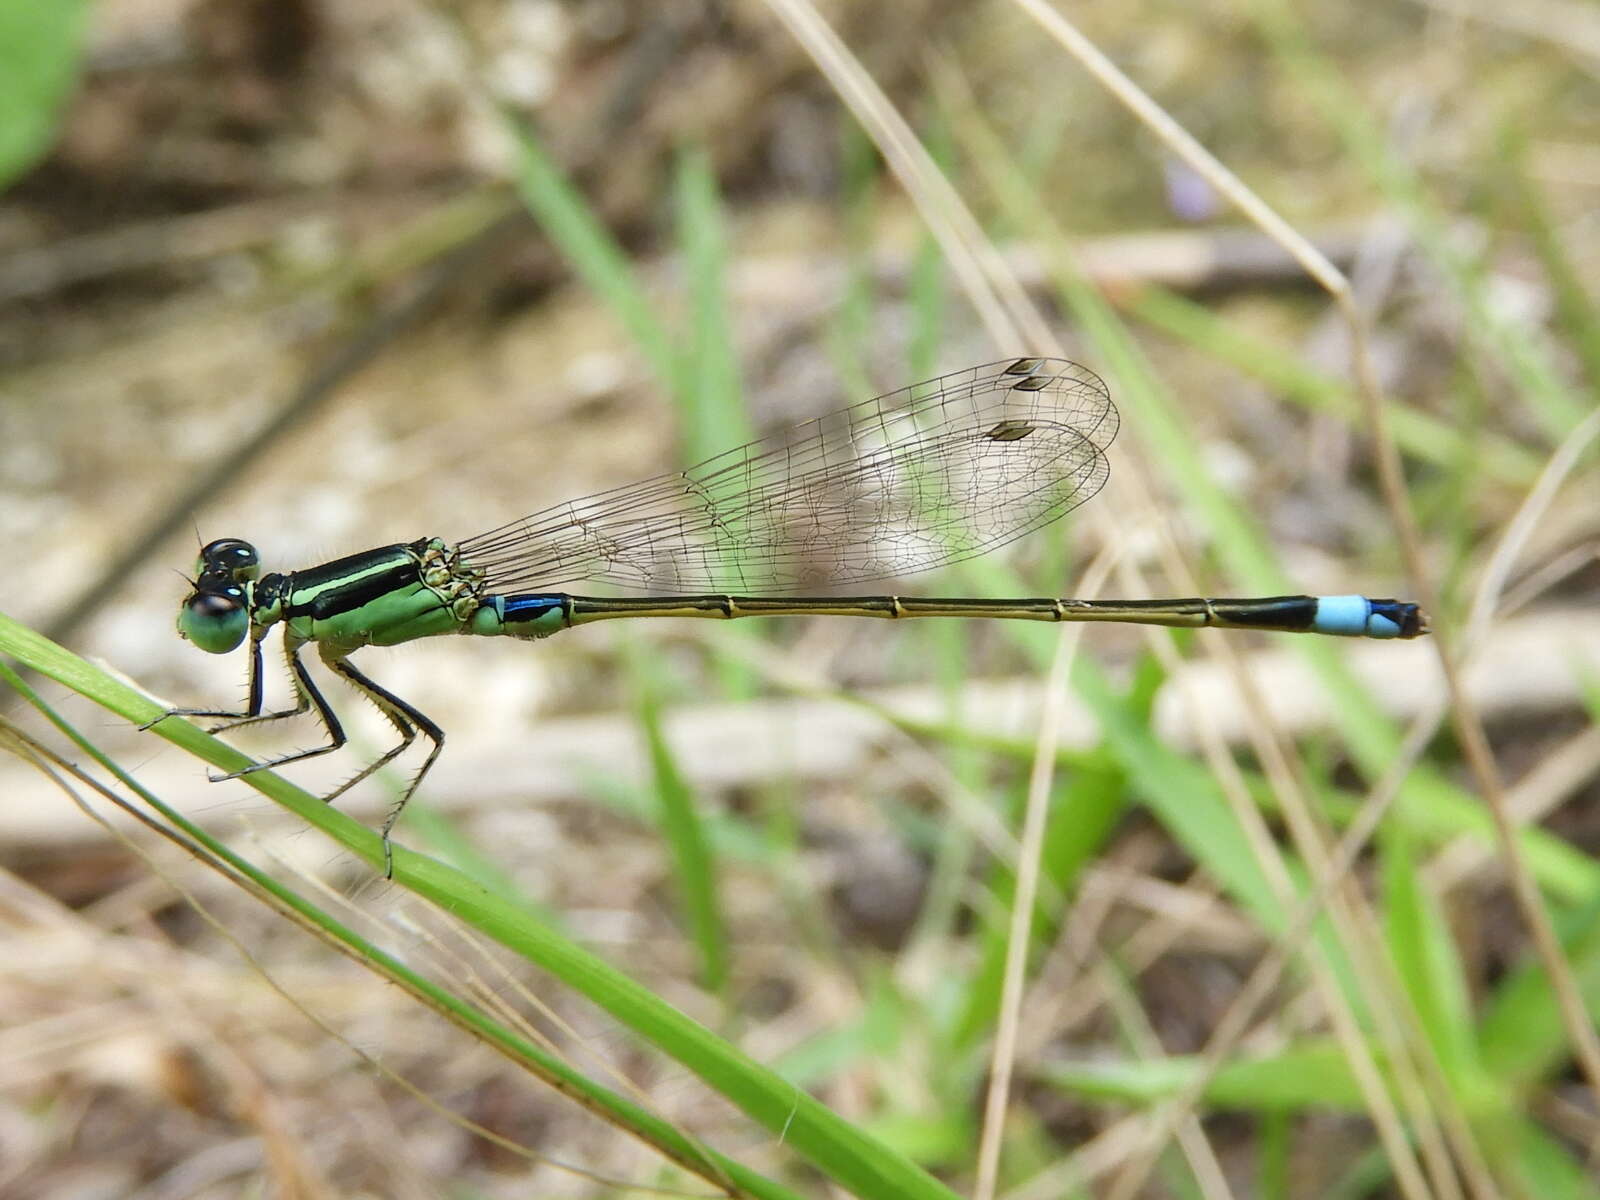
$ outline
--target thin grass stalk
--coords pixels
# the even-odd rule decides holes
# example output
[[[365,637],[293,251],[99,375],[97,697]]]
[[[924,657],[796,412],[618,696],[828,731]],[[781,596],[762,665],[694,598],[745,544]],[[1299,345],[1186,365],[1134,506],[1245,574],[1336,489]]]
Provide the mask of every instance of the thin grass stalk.
[[[1432,641],[1443,674],[1453,726],[1464,757],[1490,813],[1514,897],[1554,989],[1570,1044],[1595,1100],[1600,1103],[1600,1037],[1556,935],[1551,918],[1519,844],[1497,764],[1475,705],[1462,683],[1449,622],[1437,622]],[[1363,407],[1373,440],[1381,492],[1396,532],[1409,585],[1425,609],[1442,617],[1405,485],[1399,453],[1387,429],[1382,396],[1366,333],[1366,324],[1341,276],[1334,274],[1343,286],[1328,289],[1350,324],[1353,363]],[[1286,52],[1304,60],[1311,52],[1300,41],[1290,16],[1278,9],[1262,7],[1259,15]],[[1591,1156],[1600,1156],[1600,1137],[1590,1146]]]
[[[1389,1130],[1386,1145],[1409,1155],[1409,1144],[1396,1112],[1383,1089],[1383,1078],[1359,1034],[1359,1024],[1349,1014],[1335,1026],[1343,1031],[1346,1051],[1354,1061],[1360,1059],[1366,1065],[1357,1068],[1358,1076],[1366,1082],[1368,1099],[1380,1128]],[[1275,876],[1280,905],[1292,904],[1292,896],[1271,838],[1259,826],[1259,817],[1251,815],[1251,800],[1241,789],[1227,790],[1237,817],[1245,828],[1257,827],[1253,843],[1263,863],[1278,863]],[[1317,976],[1327,992],[1327,1003],[1341,1007],[1345,1002],[1329,974]],[[1247,681],[1239,677],[1240,667],[1236,659],[1227,657],[1225,649],[1217,648],[1212,652],[1224,655],[1223,661],[1231,666],[1239,686],[1244,688],[1247,697],[1251,695]],[[1254,707],[1259,728],[1264,731],[1273,728],[1270,710],[1265,710],[1256,696]],[[1119,340],[1124,337],[1113,324],[1109,313],[1102,313],[1095,319],[1102,325],[1104,335]],[[1104,307],[1080,286],[1074,291],[1082,305]],[[1157,654],[1163,653],[1160,640],[1156,640]],[[1211,760],[1214,772],[1219,767],[1214,755]],[[1219,778],[1227,780],[1232,772],[1224,772]],[[1279,796],[1287,804],[1293,797]],[[991,153],[984,156],[986,162],[995,156]]]
[[[1033,760],[1031,765],[1016,884],[1012,904],[998,1024],[985,1102],[974,1192],[975,1200],[992,1200],[995,1191],[1015,1054],[1040,870],[1040,856],[1055,764],[1059,725],[1059,704],[1081,636],[1081,628],[1060,632],[1046,684]],[[1114,565],[1115,554],[1102,554],[1085,577],[1086,596],[1094,596]]]
[[[325,944],[406,991],[469,1036],[509,1058],[560,1093],[614,1127],[640,1139],[672,1161],[720,1188],[735,1180],[752,1195],[769,1193],[777,1200],[793,1200],[792,1195],[729,1158],[717,1155],[645,1108],[592,1081],[370,942],[356,931],[239,856],[148,791],[48,705],[9,667],[0,661],[0,680],[4,680],[128,789],[166,821],[165,826],[82,775],[84,779],[148,827],[186,849]],[[89,698],[107,704],[110,695],[93,692],[94,675],[70,670],[64,680],[56,670],[74,663],[63,651],[62,661],[28,663],[70,686],[91,685],[91,690],[78,689]],[[8,639],[17,631],[0,628]],[[112,691],[126,689],[112,680]]]
[[[1379,470],[1380,489],[1393,522],[1411,590],[1427,610],[1438,613],[1438,598],[1425,565],[1419,535],[1407,496],[1398,451],[1387,428],[1385,409],[1370,354],[1365,321],[1342,274],[1310,242],[1300,236],[1163,112],[1044,0],[1014,0],[1030,13],[1179,156],[1288,250],[1331,295],[1348,325],[1358,387]],[[1436,629],[1435,645],[1450,697],[1457,735],[1491,813],[1512,876],[1514,893],[1560,999],[1564,1022],[1594,1092],[1600,1096],[1600,1037],[1591,1024],[1540,897],[1515,842],[1514,830],[1505,813],[1503,788],[1480,719],[1461,685],[1447,638]],[[1133,1191],[1143,1182],[1139,1171],[1130,1171],[1129,1181]]]

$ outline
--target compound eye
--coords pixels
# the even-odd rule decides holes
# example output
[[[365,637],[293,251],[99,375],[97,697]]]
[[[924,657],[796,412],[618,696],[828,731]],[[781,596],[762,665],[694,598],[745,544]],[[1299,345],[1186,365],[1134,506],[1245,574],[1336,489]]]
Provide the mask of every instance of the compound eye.
[[[251,544],[239,539],[226,538],[214,541],[202,548],[196,566],[196,574],[201,577],[218,574],[238,582],[255,579],[259,573],[260,558],[257,551]]]
[[[212,653],[227,653],[240,645],[247,631],[249,622],[245,595],[242,589],[231,585],[223,588],[196,592],[185,601],[178,616],[177,626],[179,634],[203,650]]]

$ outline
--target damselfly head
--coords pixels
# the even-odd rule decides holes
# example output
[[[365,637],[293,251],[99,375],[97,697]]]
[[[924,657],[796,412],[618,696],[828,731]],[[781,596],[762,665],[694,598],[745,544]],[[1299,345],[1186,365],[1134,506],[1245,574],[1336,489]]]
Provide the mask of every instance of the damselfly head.
[[[228,653],[239,645],[248,631],[250,587],[259,573],[259,555],[253,546],[240,539],[216,540],[202,548],[197,564],[197,575],[192,591],[182,604],[177,621],[179,635],[209,653]]]

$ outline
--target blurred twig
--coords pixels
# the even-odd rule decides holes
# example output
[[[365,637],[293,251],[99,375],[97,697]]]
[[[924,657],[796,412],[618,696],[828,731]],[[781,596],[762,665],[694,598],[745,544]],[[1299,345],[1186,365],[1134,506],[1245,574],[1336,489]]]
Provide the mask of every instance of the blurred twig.
[[[1594,1096],[1600,1098],[1600,1031],[1596,1030],[1517,837],[1497,763],[1478,712],[1462,683],[1453,631],[1447,623],[1436,630],[1433,641],[1450,699],[1452,724],[1468,766],[1492,818],[1511,889],[1558,1002],[1565,1031],[1579,1069]],[[1407,495],[1400,455],[1387,427],[1386,414],[1361,315],[1352,302],[1348,285],[1330,265],[1330,294],[1350,318],[1355,373],[1373,439],[1380,485],[1395,528],[1408,580],[1419,602],[1438,615],[1438,593],[1427,565],[1415,516]],[[1261,7],[1261,25],[1295,69],[1302,71],[1314,89],[1320,84],[1336,86],[1336,77],[1318,60],[1287,9]],[[1358,124],[1366,121],[1364,110],[1352,104],[1346,119]]]
[[[1362,400],[1378,461],[1380,478],[1417,598],[1433,610],[1435,594],[1424,572],[1419,538],[1404,487],[1398,452],[1388,431],[1366,340],[1366,326],[1344,275],[1135,84],[1064,16],[1042,0],[1015,0],[1050,36],[1174,153],[1263,230],[1280,243],[1334,299],[1348,322]],[[1392,1098],[1374,1075],[1364,1079],[1363,1091],[1401,1188],[1409,1195],[1424,1196],[1436,1188],[1446,1194],[1457,1194],[1457,1184],[1432,1114],[1421,1104],[1413,1077],[1395,1062],[1399,1095]],[[1160,1151],[1184,1115],[1189,1114],[1208,1073],[1202,1071],[1199,1080],[1162,1108],[1151,1126],[1144,1153],[1135,1155],[1120,1175],[1110,1194],[1128,1198],[1141,1191]],[[1422,1126],[1417,1131],[1431,1182],[1425,1179],[1399,1124],[1396,1100],[1406,1106],[1408,1118]],[[1459,1122],[1446,1120],[1445,1127],[1465,1165],[1476,1163],[1475,1147]],[[1493,768],[1479,775],[1487,793],[1495,787]],[[1390,1029],[1391,1044],[1404,1045],[1409,1041],[1401,1029]],[[1417,1056],[1421,1070],[1435,1069],[1424,1049]],[[1209,1049],[1233,1040],[1218,1030]]]
[[[434,262],[408,295],[383,310],[312,368],[297,391],[263,424],[227,452],[218,456],[211,468],[197,475],[179,496],[124,542],[123,552],[110,560],[43,628],[47,637],[57,642],[68,642],[85,620],[99,608],[108,589],[141,564],[186,524],[191,513],[238,481],[241,464],[254,461],[286,433],[300,426],[336,394],[339,387],[375,358],[392,341],[427,317],[447,293],[515,232],[527,230],[527,216],[508,199],[506,210],[481,230]]]
[[[1489,0],[1413,0],[1423,6],[1468,21],[1473,21],[1548,43],[1567,53],[1589,72],[1600,74],[1600,17],[1593,5],[1565,0],[1521,0],[1516,4],[1493,3]]]
[[[254,461],[282,436],[305,422],[336,394],[339,388],[401,334],[426,319],[457,284],[494,258],[494,253],[532,227],[527,213],[515,199],[508,197],[501,211],[429,264],[411,292],[374,316],[320,362],[313,365],[299,388],[265,423],[217,459],[212,469],[201,474],[172,502],[125,542],[125,549],[43,626],[46,637],[67,642],[99,605],[108,588],[144,561],[186,524],[191,513],[239,480],[240,464]],[[586,136],[576,144],[603,147],[637,118],[652,89],[673,59],[673,49],[683,34],[675,26],[640,43],[605,104],[601,105]],[[580,177],[603,169],[608,157],[599,151],[575,171]]]
[[[69,287],[137,271],[168,269],[180,264],[200,263],[255,248],[275,237],[289,223],[327,213],[327,198],[309,194],[290,198],[276,198],[135,222],[18,251],[0,258],[0,304],[47,295]],[[369,216],[395,207],[396,196],[364,194],[344,198],[350,209]]]

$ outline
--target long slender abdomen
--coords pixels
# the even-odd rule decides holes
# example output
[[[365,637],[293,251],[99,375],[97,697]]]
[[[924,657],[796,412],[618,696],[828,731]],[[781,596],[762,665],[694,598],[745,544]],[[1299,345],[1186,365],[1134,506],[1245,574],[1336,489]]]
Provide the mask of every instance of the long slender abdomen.
[[[941,617],[1069,622],[1106,622],[1185,627],[1208,626],[1379,638],[1410,638],[1427,631],[1426,620],[1414,604],[1359,596],[1285,596],[1248,599],[1186,598],[1121,601],[1039,597],[1014,599],[904,597],[900,596],[756,597],[722,594],[634,597],[588,597],[551,593],[485,597],[469,625],[471,633],[538,638],[572,626],[604,620],[639,618],[733,619],[783,615],[846,616],[888,619]]]

